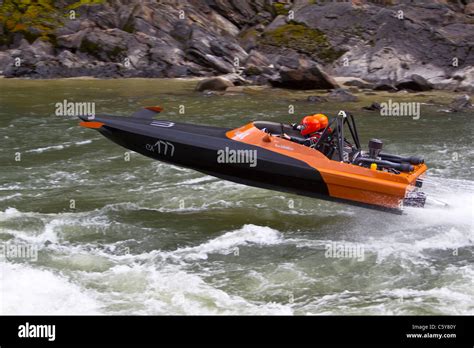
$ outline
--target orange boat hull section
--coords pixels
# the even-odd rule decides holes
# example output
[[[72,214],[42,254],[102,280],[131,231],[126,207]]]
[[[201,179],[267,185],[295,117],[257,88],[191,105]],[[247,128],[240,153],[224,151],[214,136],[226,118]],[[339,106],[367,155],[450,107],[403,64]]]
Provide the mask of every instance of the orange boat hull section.
[[[396,174],[375,170],[351,164],[330,160],[320,152],[303,145],[278,137],[270,136],[250,123],[239,128],[227,132],[226,136],[233,140],[263,148],[304,162],[319,172],[327,186],[330,197],[381,206],[388,208],[399,208],[407,192],[412,189],[417,178],[427,170],[426,164],[417,165],[412,172]]]

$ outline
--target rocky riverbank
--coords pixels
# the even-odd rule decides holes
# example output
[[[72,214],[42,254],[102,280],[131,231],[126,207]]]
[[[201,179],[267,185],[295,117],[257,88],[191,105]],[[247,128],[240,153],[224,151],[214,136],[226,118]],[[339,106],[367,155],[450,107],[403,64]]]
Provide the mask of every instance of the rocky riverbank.
[[[345,77],[344,86],[362,89],[393,91],[403,90],[422,91],[441,89],[470,93],[474,91],[474,3],[452,0],[420,1],[415,4],[405,4],[406,1],[356,1],[338,2],[302,0],[280,2],[265,0],[248,1],[242,0],[170,1],[93,1],[89,4],[79,4],[75,1],[55,1],[47,8],[39,8],[35,17],[28,14],[29,5],[8,6],[18,1],[4,1],[1,8],[0,73],[6,77],[50,78],[88,76],[104,78],[125,77],[182,77],[226,75],[231,84],[221,81],[217,90],[234,85],[265,85],[294,89],[336,89],[343,86],[333,77]]]

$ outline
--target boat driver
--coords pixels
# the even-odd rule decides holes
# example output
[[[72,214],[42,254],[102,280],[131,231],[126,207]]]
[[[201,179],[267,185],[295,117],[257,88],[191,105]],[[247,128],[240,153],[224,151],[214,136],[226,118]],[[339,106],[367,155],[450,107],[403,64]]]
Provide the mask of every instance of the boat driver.
[[[309,146],[316,143],[319,139],[321,135],[324,130],[328,125],[328,117],[323,114],[316,114],[305,116],[299,124],[292,124],[293,129],[299,131],[302,137],[293,137],[283,134],[286,139],[300,143]]]

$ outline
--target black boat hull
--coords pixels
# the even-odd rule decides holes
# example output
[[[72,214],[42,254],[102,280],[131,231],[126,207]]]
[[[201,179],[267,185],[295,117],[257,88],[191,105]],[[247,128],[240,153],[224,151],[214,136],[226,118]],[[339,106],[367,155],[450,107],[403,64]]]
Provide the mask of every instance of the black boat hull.
[[[156,160],[191,169],[220,178],[241,184],[344,203],[397,213],[401,213],[401,204],[406,195],[407,190],[411,190],[414,182],[427,168],[422,163],[411,173],[394,176],[388,173],[374,171],[354,165],[330,160],[318,151],[277,137],[270,139],[268,134],[261,130],[261,126],[271,123],[254,122],[236,129],[230,129],[150,119],[148,110],[133,117],[126,117],[103,115],[90,120],[83,116],[81,126],[97,129],[103,135],[123,147]],[[229,157],[222,161],[222,153],[254,153],[254,161],[234,161]]]
[[[98,131],[112,141],[123,147],[156,160],[191,169],[226,180],[250,186],[292,193],[318,198],[328,198],[328,189],[317,170],[299,160],[251,145],[246,144],[227,138],[225,134],[229,129],[223,128],[193,125],[168,121],[136,120],[131,118],[108,116],[97,116],[93,121],[105,123]],[[256,166],[249,163],[218,163],[218,151],[231,151],[256,151]],[[154,122],[163,126],[149,126]]]

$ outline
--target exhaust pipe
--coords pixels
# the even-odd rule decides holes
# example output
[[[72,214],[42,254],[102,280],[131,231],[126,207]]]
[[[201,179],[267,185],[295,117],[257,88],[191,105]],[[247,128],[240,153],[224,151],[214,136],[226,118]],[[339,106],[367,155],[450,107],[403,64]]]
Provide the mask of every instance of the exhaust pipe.
[[[414,165],[416,165],[424,163],[424,159],[421,157],[416,156],[404,157],[396,155],[389,154],[383,153],[379,153],[380,157],[389,161],[396,162],[405,162],[410,163]]]
[[[369,158],[358,158],[357,161],[358,164],[362,162],[363,163],[367,164],[370,166],[371,163],[376,163],[378,167],[392,168],[402,172],[410,172],[414,170],[414,166],[408,163],[401,163],[393,162],[386,160],[377,160]]]

